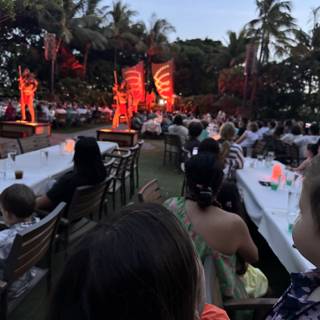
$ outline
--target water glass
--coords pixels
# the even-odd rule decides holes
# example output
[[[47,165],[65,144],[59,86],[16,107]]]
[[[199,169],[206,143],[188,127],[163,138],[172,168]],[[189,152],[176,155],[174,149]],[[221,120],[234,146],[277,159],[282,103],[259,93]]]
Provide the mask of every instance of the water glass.
[[[276,191],[277,191],[280,184],[280,179],[276,180],[272,179],[270,183],[271,189],[271,190]]]
[[[290,171],[286,171],[286,175],[285,173],[286,179],[286,185],[289,189],[290,188],[293,186],[294,180],[294,173]]]
[[[264,156],[262,154],[258,154],[260,155],[257,155],[257,166],[260,168],[264,167],[263,166]]]
[[[12,150],[8,152],[8,167],[13,168],[15,168],[16,158],[17,152],[16,150]]]
[[[288,226],[288,230],[291,234],[293,226],[297,217],[299,213],[299,197],[300,199],[299,193],[290,191],[288,193],[288,203],[287,214]]]
[[[43,150],[41,151],[40,152],[40,158],[41,162],[43,165],[47,165],[48,163],[49,151],[47,150]]]

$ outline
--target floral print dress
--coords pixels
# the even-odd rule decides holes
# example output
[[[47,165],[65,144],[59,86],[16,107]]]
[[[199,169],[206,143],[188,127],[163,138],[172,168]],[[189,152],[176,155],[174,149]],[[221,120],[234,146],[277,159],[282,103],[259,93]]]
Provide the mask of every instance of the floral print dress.
[[[213,254],[218,279],[221,292],[224,300],[231,299],[235,299],[248,298],[248,295],[241,277],[236,274],[236,256],[234,255],[230,256],[224,255],[210,248],[202,237],[194,232],[192,225],[186,213],[186,202],[184,197],[174,197],[176,198],[171,198],[165,201],[164,206],[175,214],[175,215],[184,226],[192,239],[197,253],[203,262],[207,256]]]

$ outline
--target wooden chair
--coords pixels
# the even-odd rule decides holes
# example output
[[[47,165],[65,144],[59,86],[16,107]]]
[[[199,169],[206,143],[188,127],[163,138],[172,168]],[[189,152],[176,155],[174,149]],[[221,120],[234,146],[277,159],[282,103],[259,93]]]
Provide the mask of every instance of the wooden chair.
[[[168,155],[169,161],[173,160],[176,165],[179,166],[181,159],[182,153],[182,149],[181,140],[179,136],[174,134],[165,133],[164,136],[164,152],[163,165],[166,165],[167,157]]]
[[[50,289],[51,281],[51,259],[52,247],[55,236],[58,223],[61,215],[65,208],[66,204],[61,202],[54,210],[39,222],[20,232],[16,236],[9,254],[5,262],[3,272],[3,277],[0,281],[0,319],[3,320],[14,310],[30,291],[46,276],[47,278],[47,288]],[[27,289],[20,295],[16,298],[13,298],[9,300],[8,295],[11,285],[23,275],[32,268],[33,267],[36,272],[35,276],[28,285]],[[34,266],[45,257],[47,258],[48,265],[48,269],[41,269]]]
[[[165,200],[162,196],[160,190],[157,179],[154,179],[150,181],[139,190],[138,195],[139,202],[146,203],[153,203],[162,204]]]
[[[113,205],[113,210],[115,210],[116,200],[116,194],[120,189],[121,197],[121,204],[124,205],[126,204],[126,180],[129,176],[127,169],[128,168],[128,164],[130,160],[131,154],[130,150],[124,149],[116,149],[111,153],[106,153],[106,160],[114,158],[115,159],[113,167],[111,171],[113,178],[108,190],[108,194],[112,195]]]
[[[63,244],[65,249],[67,250],[70,243],[73,243],[77,241],[87,232],[94,228],[97,223],[93,220],[96,213],[100,219],[104,210],[106,191],[113,177],[108,177],[107,179],[95,185],[83,186],[76,188],[69,206],[61,220],[59,235],[59,242]]]
[[[250,310],[254,311],[253,318],[255,320],[265,319],[266,314],[272,307],[276,303],[278,299],[274,298],[262,298],[230,300],[223,302],[221,294],[219,285],[219,281],[216,273],[213,256],[208,256],[205,260],[204,264],[204,268],[206,285],[206,293],[207,303],[216,305],[226,310],[229,314],[229,315],[236,311],[243,310]]]
[[[49,147],[51,144],[48,136],[44,136],[40,135],[38,136],[33,136],[25,138],[19,139],[18,140],[22,154],[23,153],[29,152],[41,149],[47,147]]]
[[[13,150],[17,151],[17,154],[21,154],[21,150],[20,145],[17,139],[1,139],[0,144],[0,158],[2,159],[7,157],[8,153],[9,152]]]

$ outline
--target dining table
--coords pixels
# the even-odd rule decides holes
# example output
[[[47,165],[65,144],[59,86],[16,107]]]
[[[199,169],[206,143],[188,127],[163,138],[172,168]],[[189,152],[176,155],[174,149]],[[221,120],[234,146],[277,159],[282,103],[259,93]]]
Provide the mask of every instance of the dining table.
[[[279,187],[275,190],[271,188],[273,166],[277,163],[275,161],[271,166],[265,165],[264,161],[257,161],[256,159],[246,158],[244,169],[237,170],[236,175],[237,185],[244,202],[246,210],[250,218],[257,227],[259,232],[267,242],[274,253],[289,273],[294,272],[303,272],[315,268],[313,264],[304,258],[294,246],[292,235],[292,222],[289,221],[290,216],[289,195],[295,194],[297,203],[296,206],[298,209],[298,203],[301,191],[302,177],[297,176],[296,180],[292,186],[288,186],[285,181],[286,167],[278,162],[276,166],[281,166],[283,173],[279,180]],[[298,217],[299,211],[297,211],[296,219]]]
[[[15,183],[21,183],[27,185],[34,191],[36,195],[41,195],[47,192],[59,176],[73,169],[73,162],[74,148],[69,149],[65,148],[65,144],[59,144],[15,156],[0,160],[0,193],[6,188]],[[118,144],[113,142],[105,142],[97,141],[101,154],[111,153],[111,152],[118,147]],[[16,179],[16,175],[17,171],[22,177],[22,179]]]

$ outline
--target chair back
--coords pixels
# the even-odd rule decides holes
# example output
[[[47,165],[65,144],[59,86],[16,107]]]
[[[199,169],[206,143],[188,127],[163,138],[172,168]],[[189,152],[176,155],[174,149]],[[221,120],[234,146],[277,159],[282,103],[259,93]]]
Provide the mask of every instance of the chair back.
[[[113,167],[115,162],[115,158],[112,158],[110,159],[106,162],[104,162],[104,166],[106,171],[107,177],[109,177],[111,173],[111,171]]]
[[[138,194],[138,198],[140,202],[145,203],[154,203],[161,204],[164,202],[164,198],[162,197],[157,179],[154,179],[150,181],[139,190]]]
[[[127,168],[131,170],[133,170],[134,167],[136,163],[137,159],[137,158],[139,155],[140,147],[138,143],[137,144],[129,149],[131,153],[131,156],[128,161]]]
[[[214,261],[214,257],[212,255],[208,255],[210,256],[207,256],[204,262],[204,267],[206,296],[206,303],[215,305],[221,307],[223,306],[223,302],[221,293],[219,285],[219,279],[218,279],[215,267]]]
[[[121,152],[118,156],[117,154],[117,150],[114,150],[111,156],[114,155],[116,159],[114,166],[113,174],[115,178],[120,179],[124,178],[127,170],[129,161],[132,161],[131,155],[131,151],[130,150],[124,151],[126,152],[121,151]]]
[[[41,135],[37,135],[39,136],[32,136],[24,138],[18,140],[19,142],[22,153],[30,152],[33,151],[38,150],[43,148],[48,147],[52,144],[50,144],[49,136]]]
[[[171,152],[175,152],[177,153],[181,151],[181,146],[182,148],[180,136],[175,134],[173,134],[165,133],[164,136],[165,150]]]
[[[8,282],[9,285],[20,277],[32,267],[38,263],[48,252],[51,252],[53,242],[59,220],[66,205],[65,203],[60,203],[54,210],[39,222],[20,232],[16,236],[10,252],[5,264],[4,271],[4,280]]]
[[[12,150],[18,151],[17,152],[17,154],[21,154],[21,148],[19,143],[17,139],[5,139],[5,140],[0,142],[0,158],[2,159],[7,157],[8,153]]]
[[[112,177],[108,177],[108,178],[101,182],[95,185],[82,186],[77,188],[74,193],[66,215],[66,217],[70,223],[71,223],[81,218],[85,217],[89,217],[97,213],[101,213],[105,193],[107,182],[108,184],[111,178]]]

